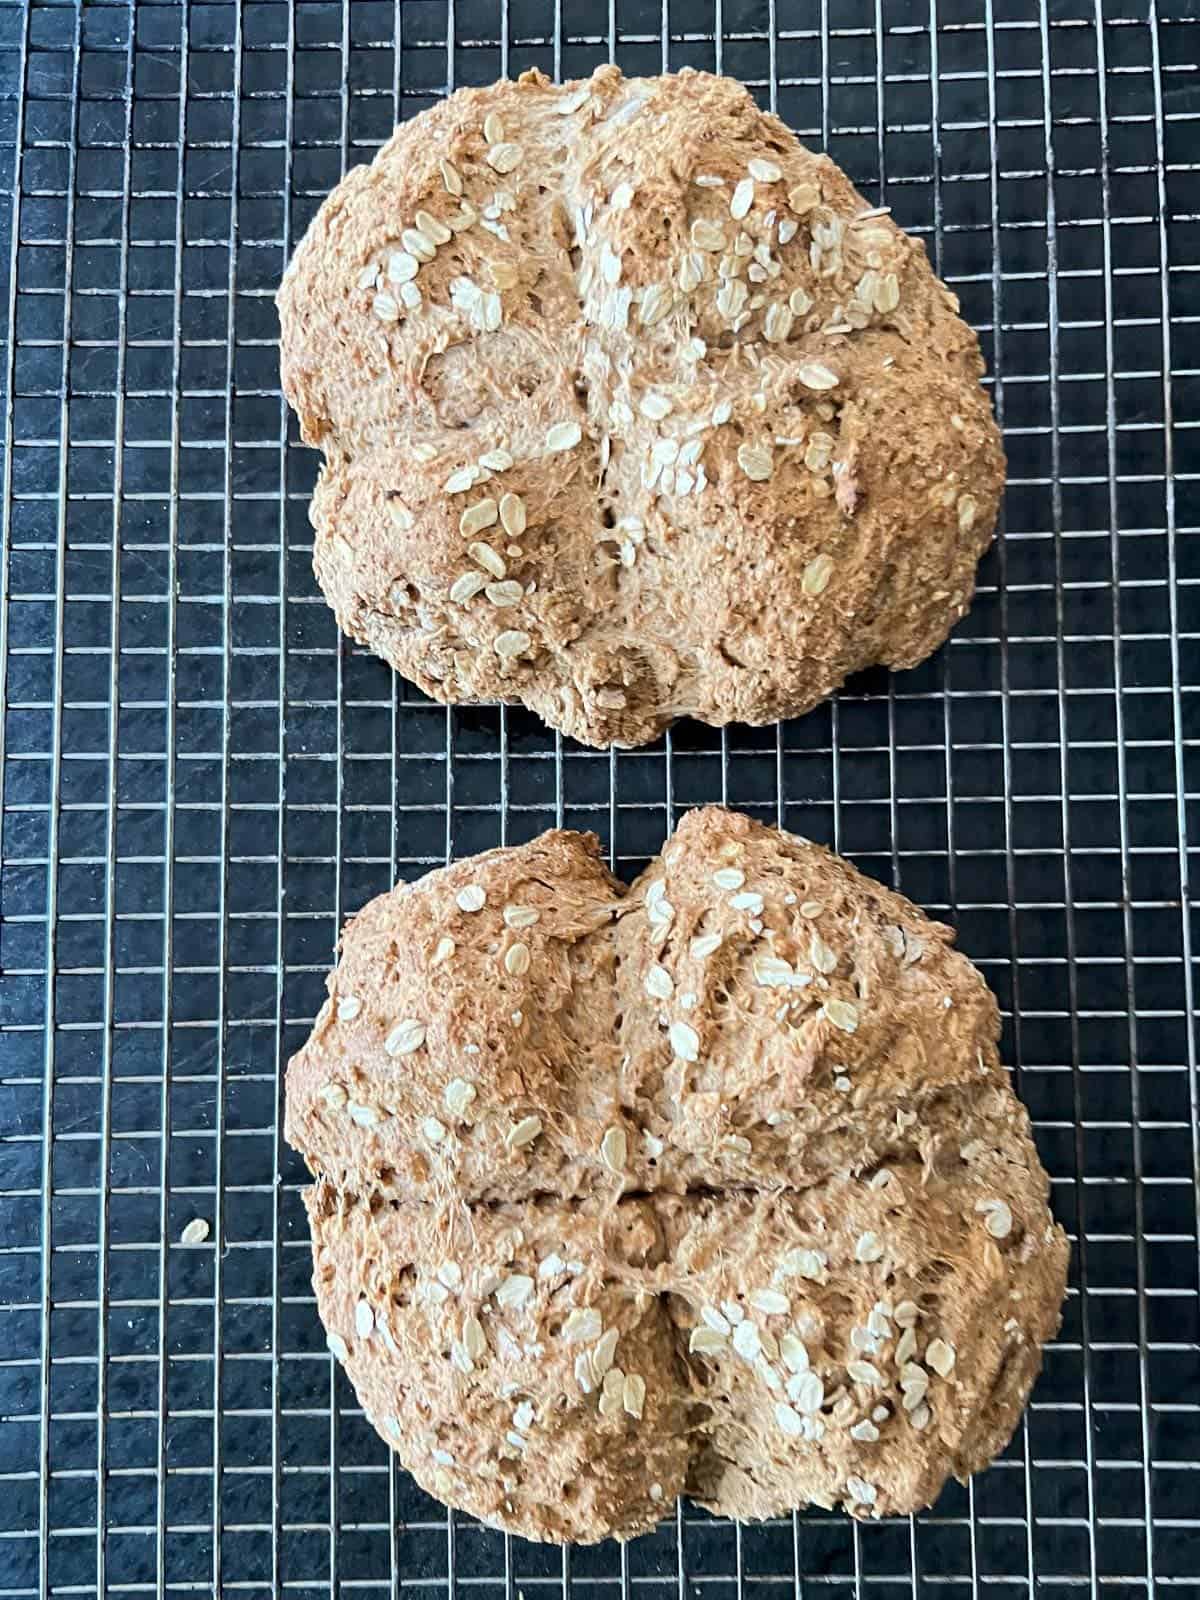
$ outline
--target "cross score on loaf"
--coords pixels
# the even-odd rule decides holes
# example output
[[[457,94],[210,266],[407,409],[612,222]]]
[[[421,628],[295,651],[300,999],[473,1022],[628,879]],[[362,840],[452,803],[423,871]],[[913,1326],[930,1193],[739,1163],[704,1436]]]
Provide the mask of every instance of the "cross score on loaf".
[[[557,831],[450,866],[374,900],[348,925],[326,1004],[287,1073],[287,1133],[319,1180],[307,1191],[318,1311],[369,1417],[424,1488],[490,1522],[535,1539],[587,1541],[649,1529],[683,1492],[721,1514],[764,1518],[811,1502],[865,1517],[907,1512],[932,1502],[947,1477],[980,1470],[1009,1439],[1060,1316],[1068,1243],[1047,1209],[1047,1180],[997,1052],[998,1012],[989,989],[943,928],[827,851],[730,812],[692,812],[630,890],[608,874],[592,836]]]
[[[350,172],[321,207],[279,288],[282,382],[306,438],[326,457],[312,503],[315,571],[342,628],[441,701],[519,700],[560,730],[592,745],[645,743],[679,716],[762,723],[809,709],[860,667],[916,665],[938,646],[972,600],[976,564],[992,535],[1004,468],[977,341],[916,242],[868,204],[831,160],[806,149],[734,81],[696,72],[628,81],[610,65],[585,81],[557,87],[539,74],[459,93],[399,128],[372,163]]]

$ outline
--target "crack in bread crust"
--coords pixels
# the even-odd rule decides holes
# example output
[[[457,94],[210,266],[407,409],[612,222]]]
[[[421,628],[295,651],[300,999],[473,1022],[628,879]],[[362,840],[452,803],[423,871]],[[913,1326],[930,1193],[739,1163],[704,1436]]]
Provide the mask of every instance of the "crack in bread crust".
[[[810,709],[859,668],[914,666],[939,645],[972,600],[976,564],[991,539],[1005,469],[977,340],[917,243],[866,202],[829,158],[808,151],[736,82],[696,72],[628,81],[609,65],[585,81],[557,88],[539,74],[459,93],[399,128],[370,165],[350,171],[324,203],[289,265],[278,294],[282,383],[306,439],[326,456],[312,504],[315,571],[342,628],[441,701],[519,700],[556,728],[592,745],[646,743],[678,716],[761,724]]]
[[[1068,1244],[1047,1210],[1048,1182],[997,1053],[997,1004],[946,928],[821,848],[715,808],[687,813],[660,856],[628,890],[606,871],[593,836],[558,832],[457,863],[376,899],[348,924],[325,1006],[288,1070],[286,1134],[319,1179],[307,1193],[318,1311],[369,1417],[424,1488],[496,1525],[537,1539],[587,1541],[649,1529],[684,1491],[721,1514],[763,1518],[809,1502],[867,1516],[913,1511],[993,1457],[1011,1435],[1060,1314]]]

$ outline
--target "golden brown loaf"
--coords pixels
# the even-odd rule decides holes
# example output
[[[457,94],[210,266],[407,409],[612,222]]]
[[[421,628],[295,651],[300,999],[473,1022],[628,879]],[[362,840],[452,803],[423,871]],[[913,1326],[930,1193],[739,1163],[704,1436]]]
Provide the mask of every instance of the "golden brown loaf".
[[[649,1529],[684,1492],[721,1514],[764,1518],[810,1502],[869,1518],[927,1505],[948,1477],[981,1469],[1009,1439],[1058,1321],[1068,1256],[1027,1122],[997,1056],[998,1012],[988,988],[942,927],[823,849],[712,808],[686,815],[660,857],[628,891],[603,867],[593,836],[558,832],[461,862],[374,900],[348,925],[326,1005],[287,1074],[287,1135],[320,1179],[308,1193],[318,1311],[370,1418],[424,1488],[494,1524],[535,1539],[587,1541]]]
[[[538,73],[457,94],[398,129],[371,164],[352,170],[325,202],[290,264],[279,293],[282,381],[306,439],[326,456],[312,505],[315,571],[342,628],[441,701],[519,700],[560,730],[592,745],[644,743],[682,714],[715,724],[768,721],[808,710],[859,668],[914,666],[940,644],[971,601],[976,563],[992,536],[1004,465],[976,340],[917,243],[865,202],[833,162],[806,149],[735,81],[695,72],[629,81],[609,65],[584,81],[556,87]]]

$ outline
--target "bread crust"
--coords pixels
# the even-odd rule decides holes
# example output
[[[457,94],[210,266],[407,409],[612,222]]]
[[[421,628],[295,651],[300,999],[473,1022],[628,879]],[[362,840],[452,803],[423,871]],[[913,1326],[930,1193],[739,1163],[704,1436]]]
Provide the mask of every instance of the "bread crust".
[[[807,150],[736,81],[695,71],[630,81],[607,65],[589,79],[558,87],[537,73],[456,94],[398,128],[370,165],[353,169],[325,201],[290,263],[278,293],[282,382],[305,439],[325,453],[311,508],[315,572],[342,629],[440,701],[519,701],[559,730],[593,746],[647,743],[679,716],[759,724],[807,711],[860,668],[913,666],[930,655],[971,602],[976,565],[992,536],[1005,468],[977,340],[917,242],[869,206],[831,159]]]
[[[489,1522],[534,1539],[583,1542],[650,1529],[682,1492],[722,1515],[765,1518],[811,1502],[865,1517],[911,1512],[992,1459],[1011,1435],[1059,1318],[1069,1255],[1024,1113],[998,1057],[996,1001],[946,929],[824,849],[713,807],[687,814],[655,863],[627,890],[606,871],[593,836],[559,832],[457,863],[376,899],[348,924],[326,1005],[288,1069],[286,1134],[319,1179],[308,1195],[318,1312],[371,1420],[425,1489]]]

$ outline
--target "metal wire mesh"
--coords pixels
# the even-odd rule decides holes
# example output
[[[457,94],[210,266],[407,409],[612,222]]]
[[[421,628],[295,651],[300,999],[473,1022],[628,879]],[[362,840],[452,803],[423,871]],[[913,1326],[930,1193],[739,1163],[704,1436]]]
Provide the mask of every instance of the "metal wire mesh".
[[[0,878],[0,1415],[0,1594],[328,1594],[459,1589],[500,1596],[727,1595],[1200,1594],[1200,1325],[1196,1066],[1187,833],[1196,794],[1196,399],[1197,9],[1191,0],[688,0],[441,0],[276,4],[0,5],[0,157],[11,192],[0,618],[2,830]],[[324,1350],[310,1292],[298,1164],[281,1143],[279,1067],[312,1019],[341,918],[398,876],[557,823],[597,829],[623,873],[656,849],[679,809],[718,798],[830,843],[956,925],[1005,1006],[1006,1040],[1076,1252],[1066,1319],[1025,1422],[1000,1464],[917,1519],[863,1527],[820,1513],[743,1529],[684,1508],[657,1534],[631,1544],[562,1553],[509,1541],[429,1502],[389,1459]],[[926,243],[983,337],[1012,465],[1005,524],[971,614],[932,663],[900,677],[865,675],[830,705],[777,730],[685,726],[646,752],[594,754],[560,741],[520,711],[439,709],[339,638],[313,584],[305,509],[315,460],[296,445],[278,389],[272,292],[288,250],[341,172],[448,88],[535,66],[566,78],[613,57],[629,72],[693,64],[737,75]],[[178,1243],[191,1218],[210,1223],[208,1244]]]

